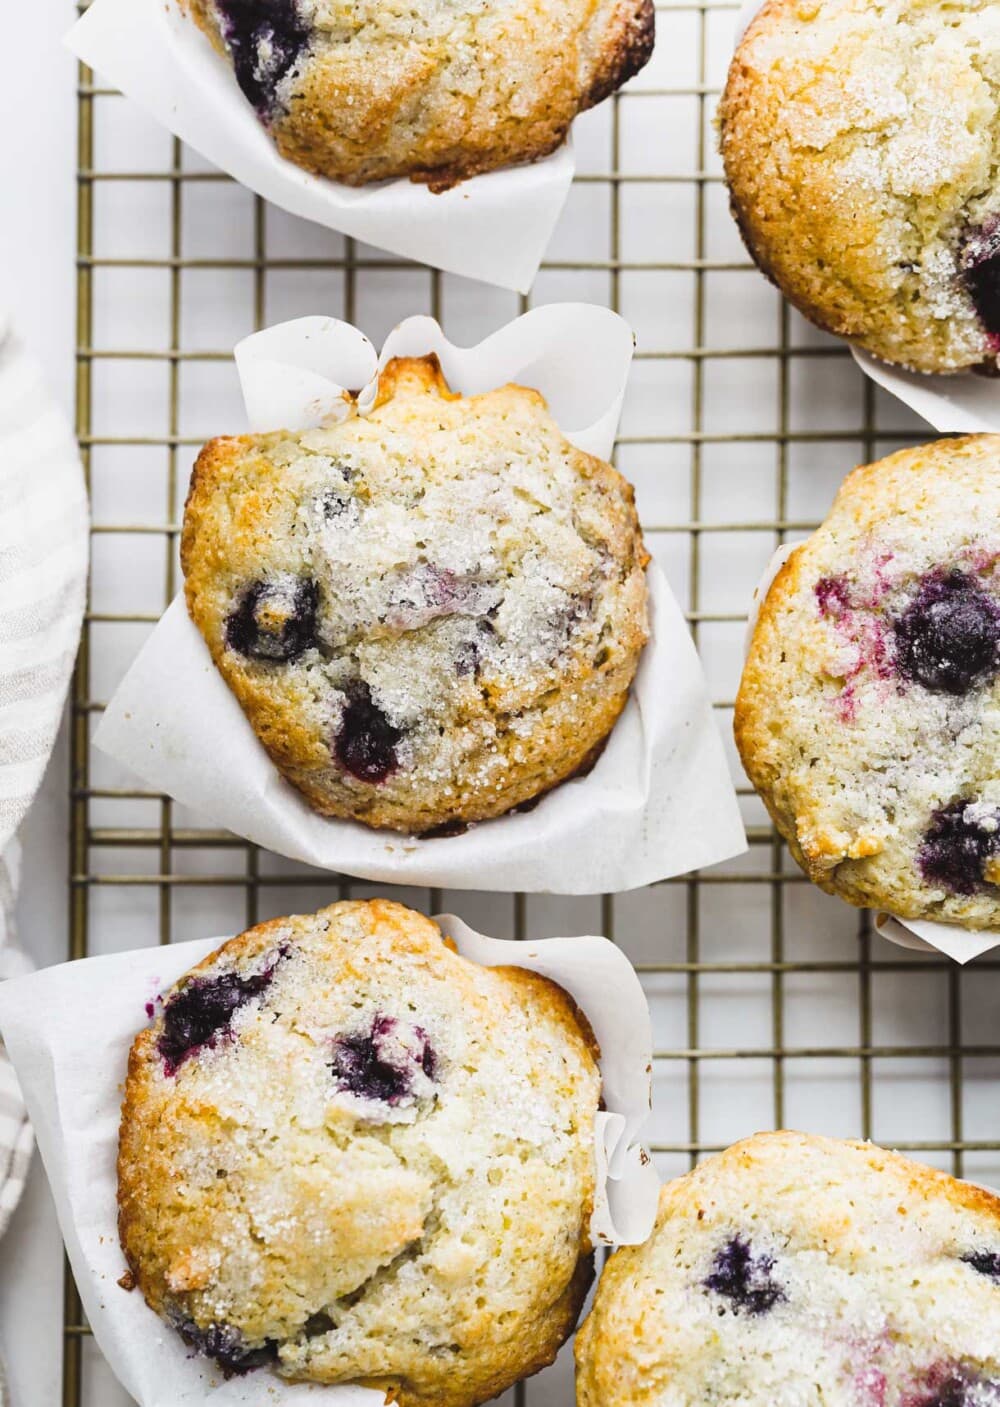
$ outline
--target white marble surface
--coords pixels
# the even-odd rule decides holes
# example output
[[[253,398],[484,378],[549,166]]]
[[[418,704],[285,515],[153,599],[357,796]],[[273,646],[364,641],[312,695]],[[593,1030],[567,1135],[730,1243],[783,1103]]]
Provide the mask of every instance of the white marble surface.
[[[5,14],[7,52],[17,60],[6,65],[0,97],[0,122],[6,135],[0,155],[4,215],[0,225],[0,305],[41,360],[52,388],[70,415],[72,408],[73,362],[75,211],[75,89],[73,60],[61,50],[60,37],[75,13],[70,0],[49,0],[45,4],[10,6]],[[46,1407],[59,1401],[62,1304],[62,1267],[59,1238],[43,1173],[36,1158],[25,1197],[0,1248],[0,1343],[7,1366],[13,1407]],[[60,959],[66,952],[66,784],[67,758],[64,736],[55,754],[38,801],[24,829],[24,873],[19,915],[22,942],[39,965]]]

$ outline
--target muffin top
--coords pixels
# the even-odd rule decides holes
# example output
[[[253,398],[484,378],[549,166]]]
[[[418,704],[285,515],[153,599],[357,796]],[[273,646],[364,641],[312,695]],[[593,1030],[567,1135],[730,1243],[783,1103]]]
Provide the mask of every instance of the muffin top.
[[[735,215],[753,258],[805,316],[881,358],[924,372],[951,372],[978,366],[995,370],[1000,342],[1000,93],[1000,7],[988,0],[769,0],[749,27],[733,59],[720,111],[721,147]]]
[[[645,65],[653,49],[654,0],[413,0],[354,0],[181,0],[234,68],[236,79],[285,157],[316,173],[353,185],[406,176],[441,190],[476,173],[545,156],[561,144],[576,113],[599,102]]]
[[[578,1407],[690,1407],[966,1407],[995,1407],[1000,1401],[1000,1197],[874,1146],[792,1133],[768,1133],[743,1141],[662,1189],[656,1227],[647,1244],[613,1254],[601,1278],[593,1310],[577,1337]]]
[[[536,797],[589,763],[621,712],[647,634],[645,554],[629,485],[607,464],[576,449],[563,437],[538,393],[512,385],[469,399],[449,393],[435,358],[393,360],[380,376],[377,408],[329,428],[212,440],[198,457],[185,515],[182,549],[188,607],[218,666],[278,767],[319,812],[416,833],[490,818]]]
[[[594,1199],[594,1119],[601,1094],[596,1051],[588,1023],[561,988],[521,968],[482,968],[454,953],[434,923],[396,903],[339,902],[314,914],[264,923],[227,943],[174,985],[132,1047],[122,1113],[118,1168],[121,1241],[134,1278],[150,1306],[227,1376],[266,1366],[286,1378],[382,1387],[405,1407],[474,1407],[550,1361],[574,1325],[590,1276],[589,1220]]]
[[[845,480],[828,519],[805,544],[795,549],[769,589],[754,631],[736,704],[735,731],[744,766],[797,859],[818,885],[858,905],[879,907],[906,918],[936,919],[973,928],[1000,927],[1000,535],[1000,437],[987,435],[933,442],[858,469]]]

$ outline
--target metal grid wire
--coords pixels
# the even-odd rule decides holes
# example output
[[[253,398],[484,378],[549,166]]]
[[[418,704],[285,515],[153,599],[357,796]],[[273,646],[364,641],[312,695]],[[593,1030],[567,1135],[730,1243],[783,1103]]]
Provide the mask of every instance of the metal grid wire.
[[[144,120],[84,67],[79,76],[77,427],[93,494],[93,582],[72,694],[70,956],[236,930],[274,914],[385,889],[309,871],[203,825],[167,798],[145,793],[90,750],[91,732],[104,700],[180,582],[175,548],[189,464],[205,437],[240,425],[229,355],[235,337],[283,317],[322,310],[360,322],[374,339],[406,313],[431,311],[455,340],[470,342],[533,303],[580,296],[619,308],[637,327],[640,345],[615,457],[636,486],[648,541],[671,577],[705,661],[722,730],[728,735],[745,612],[753,584],[776,545],[815,526],[842,475],[856,462],[926,437],[926,430],[862,379],[842,347],[806,328],[752,270],[727,218],[711,123],[737,6],[683,1],[658,7],[658,50],[648,71],[577,126],[579,172],[566,214],[530,300],[507,295],[400,261],[293,220],[250,196]],[[989,1090],[1000,1074],[994,1010],[1000,962],[981,960],[972,975],[938,960],[893,949],[872,934],[869,917],[817,893],[800,877],[732,758],[751,836],[749,854],[718,868],[624,895],[589,900],[397,891],[400,898],[433,912],[445,905],[507,937],[597,930],[617,939],[636,963],[651,1001],[657,1038],[653,1153],[667,1176],[757,1127],[792,1125],[891,1143],[959,1174],[1000,1183],[1000,1128]],[[115,1407],[128,1401],[101,1365],[66,1270],[63,1407]],[[556,1367],[506,1396],[517,1407],[570,1407],[571,1373],[564,1354]]]

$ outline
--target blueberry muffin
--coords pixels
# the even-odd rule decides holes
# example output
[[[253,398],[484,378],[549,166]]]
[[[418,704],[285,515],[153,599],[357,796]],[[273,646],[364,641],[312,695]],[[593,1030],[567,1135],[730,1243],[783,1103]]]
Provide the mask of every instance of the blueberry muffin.
[[[265,1368],[287,1380],[367,1385],[403,1407],[473,1407],[550,1362],[575,1325],[591,1276],[589,1228],[595,1177],[593,1129],[601,1092],[594,1040],[585,1019],[561,988],[520,968],[483,968],[456,955],[433,922],[395,903],[339,902],[315,914],[267,922],[231,940],[179,981],[132,1045],[122,1113],[118,1166],[121,1239],[132,1277],[152,1309],[226,1377]]]
[[[996,373],[1000,331],[1000,5],[988,0],[768,0],[743,37],[732,62],[720,110],[721,148],[734,211],[748,249],[759,266],[806,317],[882,359],[919,371],[950,373],[973,367]]]
[[[538,393],[511,385],[470,399],[450,394],[434,358],[392,361],[381,376],[376,410],[327,428],[213,440],[197,459],[185,516],[182,545],[188,607],[218,666],[276,765],[318,812],[417,834],[486,819],[530,801],[590,763],[624,706],[647,632],[645,554],[629,486],[609,465],[576,449],[563,437]]]
[[[405,5],[395,0],[358,0],[350,5],[331,0],[182,0],[190,13],[232,65],[239,85],[273,139],[281,155],[312,172],[352,185],[405,176],[440,190],[476,174],[546,156],[563,142],[574,116],[604,99],[647,63],[654,40],[654,0],[421,0]]]
[[[976,929],[1000,926],[1000,436],[939,440],[858,469],[847,478],[824,525],[790,556],[768,591],[756,624],[736,704],[735,733],[744,767],[793,853],[814,883],[856,905],[877,907],[906,918],[934,919]]]
[[[645,1245],[618,1250],[603,1272],[592,1311],[577,1337],[577,1407],[888,1407],[995,1407],[1000,1401],[1000,1197],[871,1145],[789,1133],[755,1135],[662,1188],[655,1230]]]

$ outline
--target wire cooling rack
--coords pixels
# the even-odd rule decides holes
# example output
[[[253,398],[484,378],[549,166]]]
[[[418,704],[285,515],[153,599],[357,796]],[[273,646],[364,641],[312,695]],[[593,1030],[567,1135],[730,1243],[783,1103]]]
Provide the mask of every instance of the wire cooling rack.
[[[531,304],[574,297],[612,305],[634,324],[639,347],[615,455],[635,485],[647,538],[685,609],[708,671],[720,727],[728,740],[745,617],[753,586],[776,545],[812,529],[852,465],[928,437],[926,427],[863,379],[842,347],[807,327],[750,266],[727,212],[711,121],[728,61],[736,6],[706,2],[659,5],[657,54],[644,74],[575,127],[579,174],[551,249],[529,300],[426,270],[296,220],[250,196],[80,70],[77,426],[90,478],[94,517],[92,587],[72,696],[70,956],[236,931],[273,915],[316,907],[336,896],[390,891],[307,870],[205,826],[167,798],[147,793],[89,746],[93,727],[109,694],[178,586],[177,535],[190,464],[203,439],[244,425],[229,350],[241,335],[280,319],[317,311],[350,318],[377,342],[401,316],[432,311],[455,341],[474,341]],[[587,899],[396,890],[397,898],[428,910],[453,909],[498,937],[605,932],[636,962],[650,999],[657,1035],[653,1153],[666,1176],[759,1127],[794,1126],[835,1135],[873,1137],[961,1175],[1000,1185],[998,961],[980,960],[971,972],[894,948],[873,935],[869,919],[804,883],[731,755],[751,836],[749,854],[718,868],[624,895]],[[128,1400],[99,1359],[66,1271],[63,1407],[124,1407]],[[571,1407],[572,1371],[566,1350],[554,1367],[506,1396],[507,1407]]]

